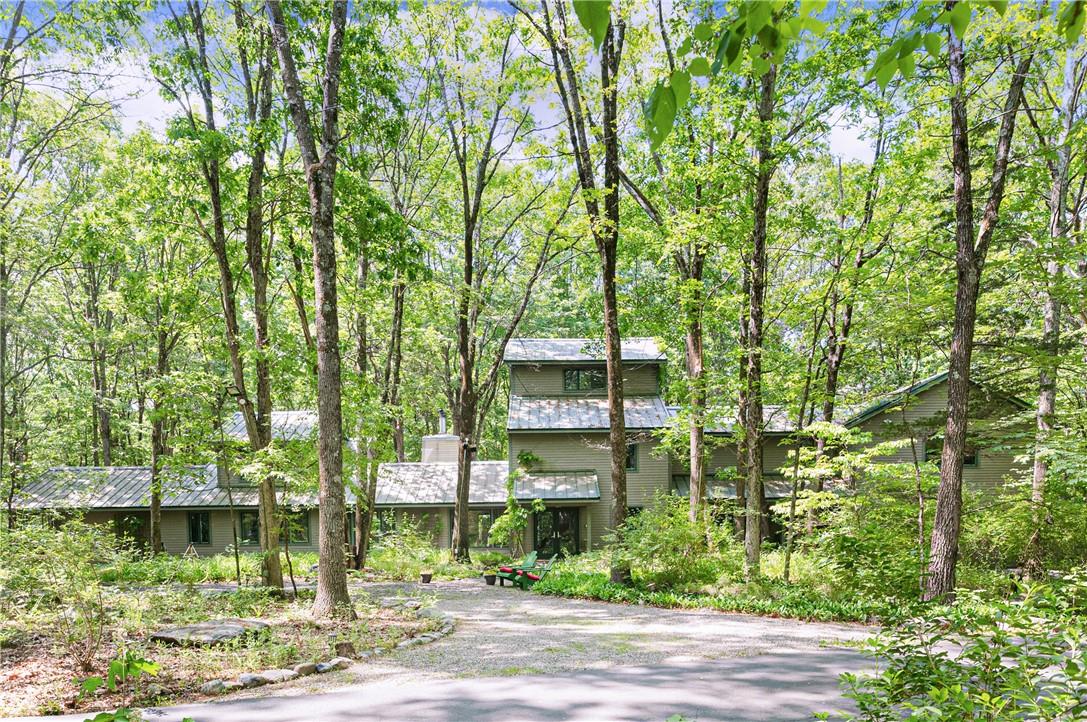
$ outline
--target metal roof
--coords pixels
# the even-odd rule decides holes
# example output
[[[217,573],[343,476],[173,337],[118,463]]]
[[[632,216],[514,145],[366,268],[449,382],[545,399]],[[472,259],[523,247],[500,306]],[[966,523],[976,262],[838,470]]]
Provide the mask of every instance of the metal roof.
[[[55,467],[48,470],[17,493],[14,507],[22,509],[66,508],[128,509],[147,508],[150,502],[151,468],[147,467]],[[229,489],[218,484],[218,471],[215,463],[174,469],[163,469],[162,508],[188,508],[229,507],[233,495],[233,505],[240,507],[254,507],[258,505],[258,489],[250,486],[233,486]],[[278,495],[280,503],[302,506],[316,506],[317,493],[289,493],[280,491]]]
[[[791,481],[784,479],[764,476],[763,481],[764,492],[767,499],[783,498],[791,496],[792,487]],[[706,478],[706,484],[707,494],[710,499],[736,499],[736,494],[735,482],[725,482],[718,479]],[[674,475],[673,480],[673,488],[678,495],[688,497],[690,487],[689,476],[681,475]]]
[[[604,362],[605,358],[605,348],[603,340],[583,338],[521,338],[509,340],[503,360],[508,363]],[[663,362],[665,358],[654,339],[646,337],[631,337],[621,339],[621,357],[623,361]]]
[[[315,438],[318,424],[318,417],[316,412],[311,410],[282,410],[271,412],[271,425],[272,439],[286,441],[306,440]],[[248,435],[243,414],[236,411],[224,424],[224,435],[239,441],[248,441]]]
[[[763,409],[763,432],[775,434],[790,433],[796,430],[795,420],[788,418],[788,410],[785,406],[767,405]],[[705,432],[709,434],[717,434],[728,435],[733,433],[736,425],[735,419],[707,424]]]
[[[376,504],[381,506],[436,505],[451,505],[455,503],[457,463],[384,463],[379,466]],[[567,500],[596,500],[601,496],[595,471],[557,471],[553,472],[536,472],[519,475],[514,484],[514,496],[521,501],[537,499],[556,501]],[[507,496],[506,485],[509,474],[508,465],[506,461],[477,461],[472,463],[469,503],[473,505],[503,505]]]
[[[554,397],[533,397],[511,396],[506,428],[511,431],[556,430],[580,431],[589,430],[605,430],[610,428],[608,413],[608,399],[603,397],[576,398]],[[667,425],[672,415],[659,396],[646,397],[628,397],[624,399],[625,424],[627,429],[643,429],[660,428]]]

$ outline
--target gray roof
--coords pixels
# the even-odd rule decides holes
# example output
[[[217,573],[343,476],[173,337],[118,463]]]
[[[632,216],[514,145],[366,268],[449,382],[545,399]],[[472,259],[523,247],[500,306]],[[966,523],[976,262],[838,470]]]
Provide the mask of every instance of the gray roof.
[[[455,501],[457,464],[453,463],[407,463],[381,463],[378,473],[378,490],[376,504],[382,506],[433,505],[452,505]],[[559,471],[522,474],[515,480],[514,497],[522,501],[537,499],[557,501],[566,500],[596,500],[601,496],[595,471]],[[470,488],[469,503],[473,505],[503,505],[507,496],[508,463],[504,461],[477,461],[472,463],[472,479]]]
[[[503,359],[508,363],[604,362],[605,358],[604,340],[581,338],[520,338],[509,341]],[[653,338],[643,337],[631,337],[621,339],[621,355],[623,361],[663,362],[665,358]]]
[[[318,422],[317,412],[310,410],[284,410],[271,412],[271,424],[272,438],[276,440],[288,441],[305,440],[315,438]],[[249,438],[242,412],[235,412],[224,424],[224,434],[233,439],[246,442]]]
[[[511,396],[506,428],[511,431],[554,430],[605,430],[609,428],[608,399],[603,397],[576,398],[558,397],[533,397]],[[628,397],[624,399],[625,424],[627,429],[648,429],[665,427],[672,415],[659,396],[646,397]]]
[[[15,507],[23,509],[67,508],[128,509],[149,507],[150,500],[151,468],[147,467],[55,467],[46,471],[17,493]],[[186,508],[229,507],[231,493],[235,507],[257,506],[257,488],[233,486],[230,491],[218,484],[217,465],[209,464],[163,470],[163,508]],[[281,503],[304,506],[317,505],[317,494],[279,493]]]
[[[791,481],[781,478],[764,476],[763,483],[765,496],[770,499],[791,497]],[[736,499],[735,483],[707,477],[706,482],[707,493],[710,499]],[[689,496],[689,478],[677,474],[673,479],[673,487],[680,496]]]
[[[788,418],[788,409],[783,406],[766,405],[763,409],[764,432],[773,434],[794,432],[796,428],[795,419]],[[736,423],[734,418],[730,420],[707,424],[706,433],[727,435],[733,433]]]

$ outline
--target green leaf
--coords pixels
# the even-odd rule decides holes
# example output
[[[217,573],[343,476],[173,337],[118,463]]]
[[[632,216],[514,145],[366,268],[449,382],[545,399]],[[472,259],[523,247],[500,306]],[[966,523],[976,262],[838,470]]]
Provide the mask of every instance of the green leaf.
[[[987,4],[996,11],[999,15],[1003,16],[1007,10],[1008,4],[1008,0],[988,0]]]
[[[593,40],[594,48],[598,51],[606,36],[611,20],[610,9],[612,0],[573,0],[573,7],[580,23],[584,29],[588,31]]]
[[[763,28],[767,26],[771,19],[773,9],[770,3],[766,2],[755,2],[744,5],[747,9],[747,22],[748,34],[753,35],[758,34]]]
[[[909,79],[914,77],[915,71],[915,61],[913,53],[910,53],[899,58],[898,61],[897,66],[903,77]]]
[[[1058,21],[1058,29],[1064,32],[1066,40],[1070,43],[1074,43],[1083,31],[1087,14],[1087,3],[1080,0],[1068,3],[1061,11]]]
[[[706,42],[713,36],[714,28],[713,24],[709,22],[702,22],[695,26],[693,32],[695,39],[701,42]]]
[[[683,108],[686,104],[690,95],[690,76],[685,70],[678,70],[673,72],[670,78],[669,83],[674,93],[677,110]]]
[[[972,19],[972,11],[969,3],[959,0],[950,10],[948,21],[957,37],[963,39],[966,31]]]
[[[710,65],[706,58],[700,56],[692,59],[688,66],[688,72],[693,76],[709,77],[712,74],[711,71]]]
[[[898,65],[897,61],[891,61],[875,68],[874,76],[880,89],[884,90],[893,78],[898,70]]]
[[[799,14],[803,17],[807,17],[821,13],[828,4],[828,0],[801,0],[799,8]]]
[[[943,38],[939,33],[931,32],[924,35],[923,40],[926,50],[934,59],[938,59],[942,51],[943,43]]]
[[[677,50],[677,55],[681,56],[685,56],[691,51],[692,47],[692,39],[688,35],[683,41],[680,45]]]

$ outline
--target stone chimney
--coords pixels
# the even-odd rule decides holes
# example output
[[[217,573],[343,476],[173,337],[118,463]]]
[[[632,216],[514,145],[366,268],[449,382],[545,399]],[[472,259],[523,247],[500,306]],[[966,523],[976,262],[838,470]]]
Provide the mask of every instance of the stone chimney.
[[[422,445],[421,462],[426,463],[456,463],[458,459],[459,443],[459,438],[455,435],[447,433],[446,416],[444,409],[439,411],[439,433],[422,437]]]

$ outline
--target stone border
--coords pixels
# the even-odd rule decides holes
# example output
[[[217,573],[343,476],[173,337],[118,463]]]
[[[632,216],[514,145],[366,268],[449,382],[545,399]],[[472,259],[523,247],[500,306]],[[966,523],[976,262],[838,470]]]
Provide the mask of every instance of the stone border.
[[[201,694],[210,695],[223,694],[234,691],[290,681],[299,677],[345,669],[351,666],[356,660],[342,656],[337,656],[323,662],[313,663],[299,663],[290,668],[265,670],[257,673],[244,673],[231,680],[216,679],[204,683],[197,689]],[[422,602],[415,598],[387,598],[380,600],[380,606],[387,608],[398,608],[412,611],[417,618],[438,620],[442,623],[439,629],[402,640],[391,651],[377,647],[358,653],[358,661],[379,657],[386,653],[436,641],[452,633],[455,623],[452,616],[433,607],[423,607]]]

